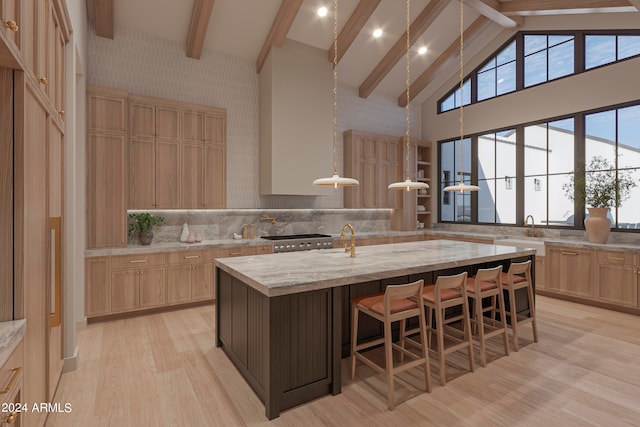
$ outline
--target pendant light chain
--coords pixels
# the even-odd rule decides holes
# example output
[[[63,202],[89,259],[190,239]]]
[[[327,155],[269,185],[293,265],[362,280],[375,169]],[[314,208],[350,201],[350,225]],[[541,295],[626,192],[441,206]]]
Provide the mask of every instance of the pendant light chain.
[[[464,1],[460,0],[460,75],[459,73],[460,81],[460,115],[459,119],[460,131],[460,168],[459,172],[460,176],[460,182],[463,183],[463,149],[464,127],[463,89],[464,83]]]
[[[407,181],[411,179],[410,174],[410,129],[411,124],[410,115],[410,0],[406,0],[406,5],[406,108],[406,177]]]
[[[333,49],[334,53],[333,58],[333,163],[334,175],[338,175],[337,168],[337,133],[338,101],[338,76],[337,72],[338,62],[338,18],[337,14],[338,8],[338,0],[334,0],[334,19],[333,34],[334,38]]]

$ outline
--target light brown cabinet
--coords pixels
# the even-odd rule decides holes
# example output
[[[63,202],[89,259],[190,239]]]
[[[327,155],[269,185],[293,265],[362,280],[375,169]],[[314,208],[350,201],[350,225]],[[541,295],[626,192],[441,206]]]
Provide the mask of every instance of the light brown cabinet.
[[[23,381],[25,366],[24,346],[23,341],[20,341],[7,360],[4,365],[0,366],[0,390],[3,390],[0,394],[0,426],[19,426],[24,425],[21,421],[22,416],[19,407],[24,402],[23,385]]]
[[[2,0],[0,3],[0,31],[3,31],[7,40],[13,43],[19,50],[21,46],[22,31],[23,32],[21,19],[22,11],[21,4],[23,3],[19,0]]]
[[[213,109],[207,112],[188,110],[182,111],[182,140],[185,142],[199,142],[209,144],[225,145],[226,141],[226,111],[221,109],[217,110]]]
[[[344,208],[398,208],[401,203],[401,193],[388,190],[388,185],[399,180],[402,175],[402,147],[400,138],[390,136],[351,130],[344,132],[344,175],[356,179],[360,182],[359,186],[344,188]]]
[[[582,249],[571,247],[560,247],[554,246],[546,249],[547,275],[547,288],[553,291],[557,291],[568,295],[585,298],[594,299],[596,282],[595,277],[595,256],[594,251],[586,249]]]
[[[213,262],[215,255],[215,251],[204,251],[192,252],[190,251],[186,253],[180,252],[170,253],[167,270],[168,303],[173,304],[193,301],[210,300],[215,299],[214,284],[214,271]]]
[[[596,280],[596,297],[598,300],[629,307],[638,307],[638,288],[640,271],[638,269],[638,256],[634,254],[621,252],[597,251]]]
[[[87,86],[87,176],[86,180],[87,216],[87,248],[125,247],[127,243],[126,227],[127,228],[125,189],[127,141],[126,134],[126,92],[94,86]]]
[[[225,157],[224,148],[202,144],[181,143],[181,164],[181,208],[224,208],[226,199],[225,166]]]
[[[109,285],[111,268],[109,257],[95,257],[93,258],[86,258],[85,263],[85,316],[90,317],[108,314],[110,310],[110,296]]]
[[[547,272],[546,257],[544,256],[536,255],[535,262],[535,290],[541,289],[543,290],[547,288]]]
[[[129,192],[128,209],[174,209],[180,207],[178,191],[179,163],[180,152],[178,143],[166,141],[136,139],[132,138],[129,143],[128,168],[128,186]]]
[[[165,305],[166,299],[165,254],[151,254],[149,255],[123,256],[113,257],[110,284],[110,312],[114,313],[131,311],[139,309],[150,308]]]

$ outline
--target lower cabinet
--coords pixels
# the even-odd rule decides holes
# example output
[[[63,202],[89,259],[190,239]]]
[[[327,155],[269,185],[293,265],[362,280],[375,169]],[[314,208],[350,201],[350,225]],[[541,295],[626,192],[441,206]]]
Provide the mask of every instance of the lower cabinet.
[[[546,260],[548,264],[548,276],[547,289],[564,293],[568,295],[592,299],[595,299],[595,283],[594,272],[595,256],[594,251],[587,249],[582,249],[571,247],[554,247],[549,248],[546,252]]]
[[[638,307],[638,291],[639,275],[637,255],[626,253],[602,251],[597,251],[597,263],[596,268],[597,274],[596,299],[606,302],[631,307]]]
[[[4,365],[0,366],[0,426],[10,425],[17,426],[24,425],[21,421],[21,413],[24,407],[24,396],[22,392],[23,386],[23,378],[25,365],[24,344],[22,340],[6,361]]]
[[[202,301],[214,301],[215,294],[214,260],[218,258],[266,254],[272,253],[272,245],[237,247],[202,250],[116,256],[89,257],[85,259],[85,315],[89,318],[114,314],[132,312],[152,308]]]

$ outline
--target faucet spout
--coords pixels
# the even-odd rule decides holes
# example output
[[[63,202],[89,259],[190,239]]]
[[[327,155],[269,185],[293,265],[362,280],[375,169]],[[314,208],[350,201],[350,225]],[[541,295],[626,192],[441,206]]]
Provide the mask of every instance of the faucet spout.
[[[526,236],[531,237],[535,237],[535,232],[534,223],[535,223],[534,219],[532,215],[528,215],[525,219],[525,224],[523,225],[528,226],[529,224],[529,219],[531,219],[531,229],[526,231]]]
[[[346,235],[346,230],[349,229],[351,233],[350,247],[345,246],[345,252],[350,252],[350,257],[354,259],[356,255],[355,250],[356,245],[355,240],[355,232],[354,227],[350,224],[346,224],[342,229],[340,236],[340,239],[344,239]]]

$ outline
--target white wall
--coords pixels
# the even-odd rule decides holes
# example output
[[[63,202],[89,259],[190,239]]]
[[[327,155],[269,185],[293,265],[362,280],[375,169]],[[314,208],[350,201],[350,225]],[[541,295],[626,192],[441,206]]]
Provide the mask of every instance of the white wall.
[[[114,40],[97,37],[91,28],[88,35],[88,83],[123,89],[133,93],[210,105],[226,108],[228,112],[227,135],[228,152],[227,157],[227,208],[327,208],[342,207],[342,189],[329,196],[260,196],[258,179],[259,169],[259,77],[255,70],[255,62],[204,49],[201,60],[186,58],[184,43],[155,38],[131,29],[116,27]],[[340,95],[338,124],[340,136],[344,130],[353,129],[402,136],[405,131],[405,110],[397,106],[396,96],[372,95],[366,99],[357,98],[357,88],[340,85]],[[412,122],[416,136],[420,134],[420,111],[418,106],[414,111]],[[339,152],[340,156],[339,168],[342,172],[342,145],[340,140]],[[331,154],[331,141],[327,141],[326,151]]]
[[[64,242],[65,248],[64,309],[64,335],[65,371],[73,370],[77,362],[77,349],[75,335],[77,324],[83,325],[85,321],[84,314],[84,259],[86,218],[85,217],[85,144],[86,122],[85,107],[86,87],[85,72],[87,61],[87,23],[86,0],[69,0],[66,2],[71,30],[70,40],[66,47],[65,58],[67,69],[65,80],[65,118],[65,219]]]

